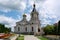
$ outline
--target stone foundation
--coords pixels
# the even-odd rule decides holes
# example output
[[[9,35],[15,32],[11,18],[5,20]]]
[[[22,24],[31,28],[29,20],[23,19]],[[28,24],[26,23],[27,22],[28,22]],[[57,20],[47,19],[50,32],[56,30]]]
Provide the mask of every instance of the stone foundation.
[[[34,35],[34,32],[20,32],[22,33],[18,32],[14,32],[14,33],[19,34],[31,35]]]

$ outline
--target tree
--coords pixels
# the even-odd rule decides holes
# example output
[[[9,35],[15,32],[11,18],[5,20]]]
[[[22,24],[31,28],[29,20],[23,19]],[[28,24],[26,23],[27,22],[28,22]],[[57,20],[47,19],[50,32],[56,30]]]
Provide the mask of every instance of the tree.
[[[0,32],[4,32],[4,28],[5,28],[3,24],[0,24]]]
[[[47,34],[53,34],[53,32],[54,26],[52,25],[47,25],[47,26],[43,28],[45,29],[43,29],[46,35]]]
[[[58,23],[57,30],[57,31],[60,36],[60,20]]]
[[[0,24],[0,33],[7,33],[11,31],[11,28],[4,27],[6,26],[4,24]]]
[[[44,29],[45,34],[49,34],[60,35],[60,20],[59,22],[54,24],[55,25],[48,25],[45,27],[44,27],[43,31]]]

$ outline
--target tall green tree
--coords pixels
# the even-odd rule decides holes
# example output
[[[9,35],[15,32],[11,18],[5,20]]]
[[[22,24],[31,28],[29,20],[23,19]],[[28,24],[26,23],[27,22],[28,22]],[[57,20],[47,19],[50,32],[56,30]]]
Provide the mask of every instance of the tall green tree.
[[[44,29],[45,34],[49,34],[60,35],[60,20],[59,22],[54,24],[55,25],[48,25],[45,27],[44,27],[43,31]]]
[[[57,31],[60,36],[60,20],[58,23],[57,30]]]
[[[53,34],[53,32],[54,26],[52,25],[47,25],[47,26],[43,28],[45,29],[43,29],[46,35],[47,34]]]
[[[0,33],[9,33],[11,30],[11,28],[4,27],[6,26],[4,24],[0,24]]]

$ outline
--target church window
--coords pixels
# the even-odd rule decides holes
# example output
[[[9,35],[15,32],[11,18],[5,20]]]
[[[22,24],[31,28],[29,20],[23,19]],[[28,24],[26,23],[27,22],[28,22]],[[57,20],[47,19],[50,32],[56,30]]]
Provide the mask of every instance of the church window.
[[[32,22],[32,24],[33,24],[33,23]]]
[[[32,16],[33,18],[33,14],[32,12]]]
[[[32,30],[33,32],[33,28],[32,26]]]
[[[20,31],[20,27],[18,27],[18,31]]]
[[[40,29],[38,27],[38,32],[40,32]]]
[[[25,29],[27,32],[27,27]]]

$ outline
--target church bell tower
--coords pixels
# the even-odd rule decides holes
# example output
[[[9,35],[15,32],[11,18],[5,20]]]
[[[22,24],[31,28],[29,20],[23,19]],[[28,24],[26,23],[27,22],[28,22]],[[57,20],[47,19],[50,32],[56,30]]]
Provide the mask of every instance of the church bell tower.
[[[33,4],[33,9],[31,13],[31,20],[29,21],[34,21],[32,22],[37,24],[39,20],[39,14],[36,10],[35,4]]]
[[[35,3],[34,5],[33,3],[33,8],[31,14],[30,13],[31,17],[30,22],[31,28],[31,30],[33,26],[33,30],[34,34],[40,32],[40,25],[39,14],[36,9]]]

